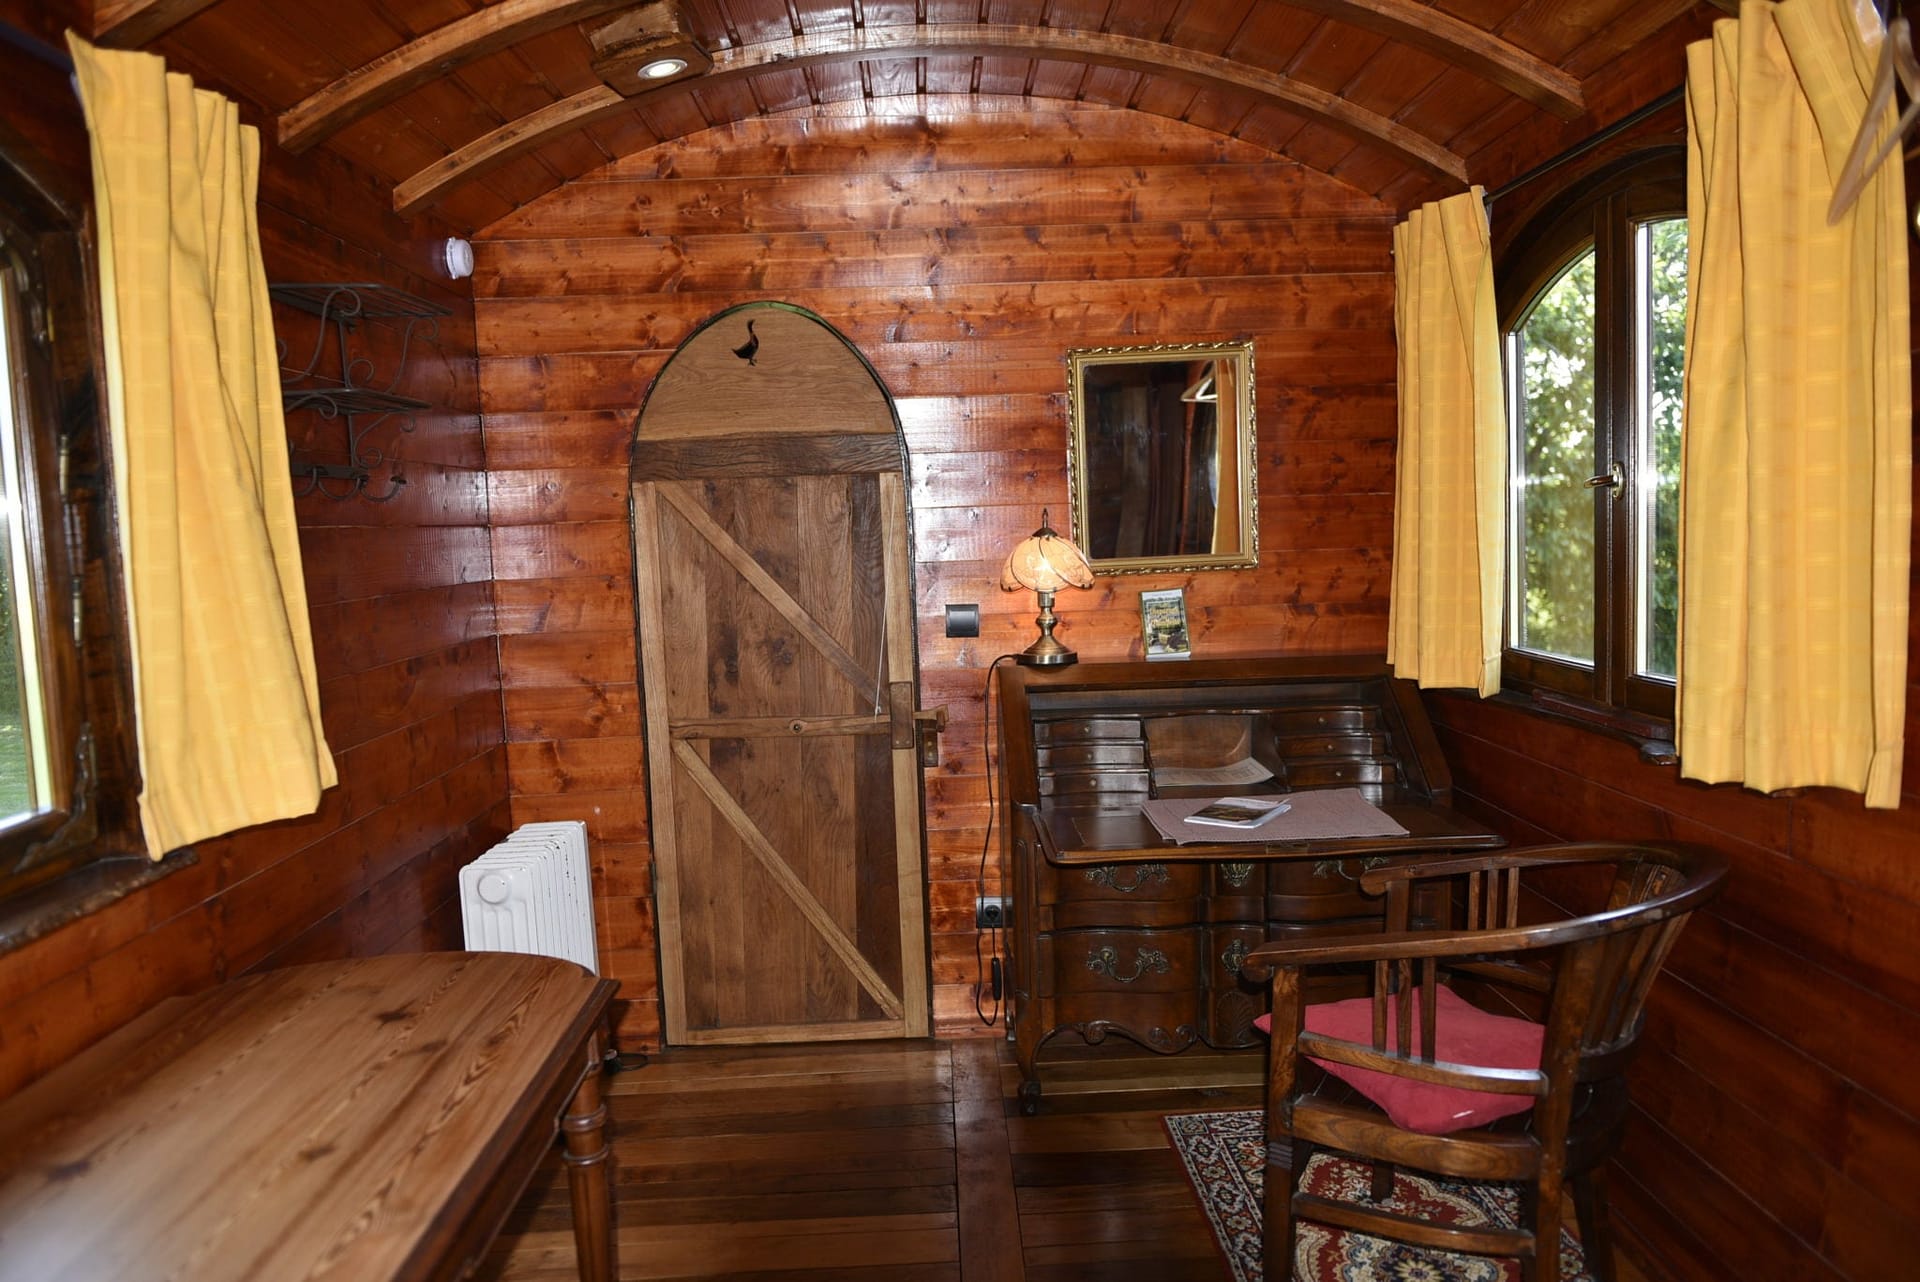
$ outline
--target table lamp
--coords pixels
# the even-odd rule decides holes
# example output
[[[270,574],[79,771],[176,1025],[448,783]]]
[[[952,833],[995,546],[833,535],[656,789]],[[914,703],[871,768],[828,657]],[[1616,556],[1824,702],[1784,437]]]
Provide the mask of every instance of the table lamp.
[[[1013,549],[1005,564],[1000,586],[1006,590],[1033,589],[1038,595],[1040,613],[1036,621],[1040,631],[1039,638],[1016,658],[1022,664],[1032,666],[1061,666],[1076,662],[1077,655],[1052,636],[1057,620],[1052,608],[1053,593],[1067,586],[1090,588],[1094,578],[1086,558],[1070,539],[1064,538],[1051,528],[1044,508],[1040,528]]]

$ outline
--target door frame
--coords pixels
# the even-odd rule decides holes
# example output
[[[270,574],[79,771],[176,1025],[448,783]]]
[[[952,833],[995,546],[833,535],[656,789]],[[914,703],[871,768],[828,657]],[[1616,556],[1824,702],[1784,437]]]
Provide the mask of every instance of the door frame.
[[[642,733],[645,747],[663,1043],[689,1045],[927,1036],[933,1023],[924,779],[920,763],[919,680],[912,518],[905,437],[892,397],[869,361],[825,320],[804,308],[773,301],[732,306],[710,317],[687,336],[652,381],[635,422],[629,482],[629,527],[633,542],[637,659],[643,700]],[[793,476],[801,474],[875,474],[881,503],[887,714],[869,731],[890,735],[894,859],[901,973],[897,1019],[756,1026],[744,1032],[687,1028],[686,980],[672,942],[680,939],[679,837],[673,822],[677,760],[684,768],[686,749],[672,733],[666,674],[646,657],[663,653],[667,630],[657,552],[662,487],[695,480]],[[864,371],[877,395],[860,430],[822,433],[714,433],[663,441],[646,438],[647,411],[679,359],[703,334],[743,312],[784,312],[815,324]],[[719,818],[733,825],[744,847],[785,890],[844,963],[849,961],[833,933],[792,892],[793,875],[768,846],[703,787]],[[854,978],[891,1017],[889,1003],[869,986],[874,976],[849,963]],[[681,502],[670,495],[666,502],[685,514]],[[782,609],[797,629],[806,626]]]

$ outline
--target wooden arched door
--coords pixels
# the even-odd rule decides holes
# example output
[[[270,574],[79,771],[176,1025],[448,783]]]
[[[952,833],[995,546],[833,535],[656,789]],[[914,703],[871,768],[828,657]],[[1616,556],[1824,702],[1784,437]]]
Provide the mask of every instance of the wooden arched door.
[[[716,315],[675,352],[649,391],[637,428],[631,472],[639,633],[666,1040],[688,1044],[926,1035],[930,1024],[919,734],[933,732],[916,713],[917,672],[903,438],[888,393],[860,354],[817,315],[780,303],[752,303]]]

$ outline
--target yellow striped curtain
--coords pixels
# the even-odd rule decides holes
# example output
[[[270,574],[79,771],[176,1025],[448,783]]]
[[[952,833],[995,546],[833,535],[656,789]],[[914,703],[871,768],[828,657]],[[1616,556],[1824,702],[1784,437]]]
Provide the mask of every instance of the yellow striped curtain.
[[[1499,688],[1507,458],[1507,439],[1489,231],[1481,188],[1416,209],[1394,232],[1399,421],[1393,569],[1387,657],[1399,676],[1416,679],[1422,687],[1467,687],[1489,696]]]
[[[1864,40],[1849,0],[1747,0],[1738,21],[1726,20],[1688,51],[1690,264],[1681,507],[1680,640],[1676,732],[1683,775],[1711,782],[1740,781],[1759,791],[1827,784],[1865,793],[1869,806],[1899,805],[1908,629],[1912,432],[1905,194],[1898,158],[1884,167],[1837,226],[1827,226],[1827,205],[1867,105],[1877,54]]]
[[[255,212],[258,132],[239,124],[235,104],[172,73],[151,54],[98,50],[69,35],[91,136],[112,454],[132,642],[143,827],[154,858],[193,841],[267,821],[312,812],[337,775],[324,739],[292,501],[274,343]]]

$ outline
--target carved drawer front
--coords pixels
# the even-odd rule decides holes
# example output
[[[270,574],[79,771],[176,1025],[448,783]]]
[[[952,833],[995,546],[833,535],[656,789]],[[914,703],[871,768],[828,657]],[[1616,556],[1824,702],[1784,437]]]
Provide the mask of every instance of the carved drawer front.
[[[1159,1052],[1178,1052],[1200,1040],[1204,1022],[1204,995],[1195,989],[1163,992],[1067,992],[1049,1002],[1051,1027],[1080,1026],[1090,1042],[1102,1040],[1109,1032],[1126,1036]]]
[[[1269,985],[1244,979],[1239,972],[1248,954],[1265,942],[1265,930],[1259,926],[1210,929],[1203,956],[1206,992],[1203,1001],[1202,1039],[1216,1047],[1240,1047],[1253,1045],[1263,1040],[1252,1022],[1268,1008]]]
[[[1261,925],[1241,925],[1229,927],[1216,927],[1208,930],[1203,959],[1204,963],[1203,978],[1209,988],[1225,990],[1237,989],[1256,994],[1264,992],[1264,985],[1242,978],[1241,968],[1248,954],[1266,942],[1267,930]]]
[[[1051,976],[1054,996],[1077,993],[1167,993],[1197,988],[1198,957],[1204,931],[1192,930],[1092,930],[1058,931],[1040,941],[1042,974]]]
[[[1205,865],[1203,920],[1210,922],[1257,922],[1265,916],[1266,864],[1254,861],[1228,861]]]
[[[1382,916],[1385,908],[1384,897],[1363,894],[1357,880],[1366,869],[1385,860],[1361,858],[1278,861],[1268,866],[1266,916],[1272,920],[1322,921]]]
[[[1205,872],[1197,865],[1154,862],[1049,868],[1041,899],[1053,906],[1049,923],[1054,930],[1131,927],[1183,927],[1195,923]]]

